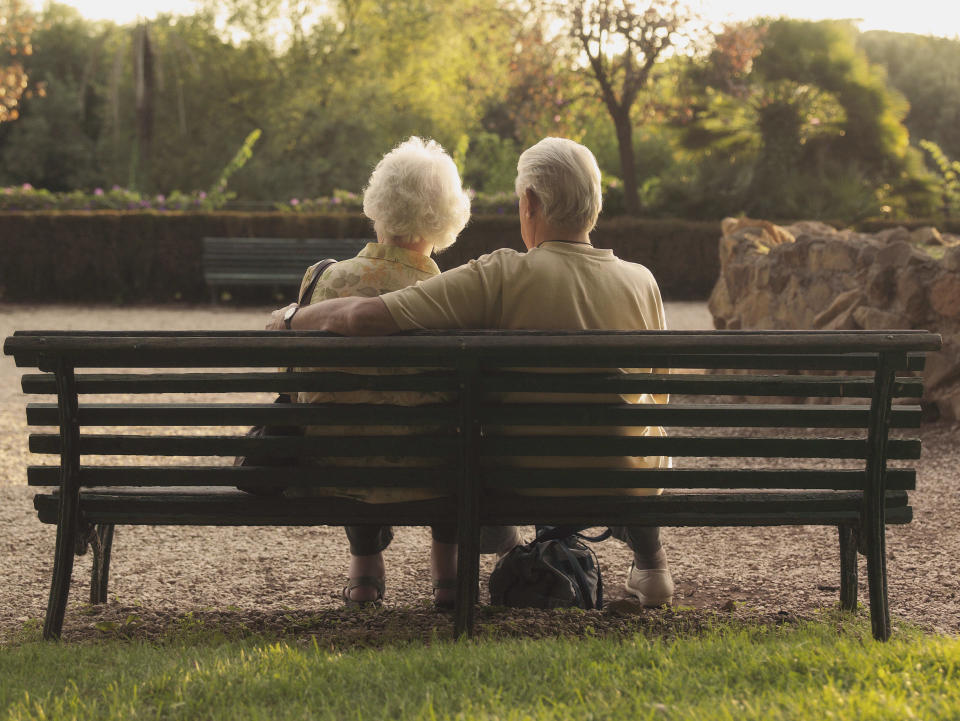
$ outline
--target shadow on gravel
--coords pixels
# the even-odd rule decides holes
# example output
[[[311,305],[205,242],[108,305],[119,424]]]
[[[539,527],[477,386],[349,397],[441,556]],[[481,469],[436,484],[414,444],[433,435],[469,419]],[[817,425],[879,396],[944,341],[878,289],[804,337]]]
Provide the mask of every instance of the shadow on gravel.
[[[377,648],[397,644],[452,640],[452,617],[428,606],[304,611],[198,610],[180,614],[152,612],[140,606],[108,605],[96,609],[88,607],[65,626],[62,637],[65,644],[115,640],[166,644],[254,638],[309,643],[340,650],[355,648]],[[755,627],[794,626],[809,619],[784,611],[762,614],[737,608],[721,613],[686,607],[649,609],[627,600],[611,603],[604,611],[519,609],[486,606],[478,608],[475,637],[481,640],[564,638],[627,638],[637,634],[666,639],[724,627]],[[13,645],[40,640],[40,623],[34,619],[8,641]],[[823,616],[824,621],[850,621],[850,615]]]

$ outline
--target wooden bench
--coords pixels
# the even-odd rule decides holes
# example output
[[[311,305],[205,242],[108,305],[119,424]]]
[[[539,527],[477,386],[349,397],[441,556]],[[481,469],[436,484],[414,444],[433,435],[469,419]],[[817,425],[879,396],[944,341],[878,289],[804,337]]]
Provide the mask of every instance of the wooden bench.
[[[296,290],[306,269],[315,262],[328,258],[342,260],[353,257],[369,242],[376,242],[368,239],[238,238],[204,237],[202,252],[202,266],[206,284],[210,287],[212,299],[216,301],[219,295],[218,288],[250,285],[292,288]]]
[[[4,351],[20,366],[42,371],[23,375],[24,393],[56,396],[56,402],[27,404],[29,426],[59,426],[58,433],[39,427],[30,438],[30,450],[59,456],[60,464],[31,466],[27,471],[40,521],[58,525],[53,578],[44,629],[46,639],[60,635],[75,553],[93,545],[92,603],[106,600],[113,528],[117,524],[257,525],[340,525],[358,522],[421,525],[457,519],[459,562],[455,634],[471,632],[479,576],[478,535],[481,524],[545,524],[697,526],[829,525],[839,527],[841,606],[856,609],[858,548],[866,555],[873,634],[880,640],[890,636],[884,547],[886,524],[911,521],[907,492],[915,487],[916,471],[902,463],[888,470],[888,461],[912,461],[920,456],[920,441],[900,431],[920,427],[923,353],[940,348],[940,336],[921,331],[871,332],[425,332],[381,338],[341,338],[313,332],[19,332],[5,341]],[[377,505],[341,498],[257,498],[234,489],[250,482],[295,486],[426,486],[436,489],[436,500]],[[283,456],[396,454],[431,459],[433,468],[253,468],[231,466],[232,457],[256,452]],[[448,394],[449,402],[421,406],[272,404],[269,392],[361,389],[435,391]],[[406,425],[430,429],[414,436],[245,438],[246,426],[269,423],[287,425]],[[674,455],[678,468],[660,470],[577,468],[582,456]],[[516,489],[620,489],[664,487],[663,496],[524,496]],[[567,434],[571,427],[667,425],[669,437]],[[417,374],[366,375],[337,372],[278,372],[281,367],[361,367],[374,365],[431,369]],[[583,403],[499,402],[497,394],[519,392],[582,394]],[[674,393],[667,405],[598,402],[595,394]],[[511,467],[511,456],[567,456],[570,467],[552,470]],[[672,368],[673,374],[610,371],[617,368]],[[91,394],[122,397],[111,402],[78,400]],[[530,435],[530,426],[551,427],[556,433]],[[214,401],[185,402],[198,393],[213,394]],[[136,466],[110,456],[142,456]],[[189,465],[163,458],[197,456]],[[517,368],[552,368],[547,374]]]

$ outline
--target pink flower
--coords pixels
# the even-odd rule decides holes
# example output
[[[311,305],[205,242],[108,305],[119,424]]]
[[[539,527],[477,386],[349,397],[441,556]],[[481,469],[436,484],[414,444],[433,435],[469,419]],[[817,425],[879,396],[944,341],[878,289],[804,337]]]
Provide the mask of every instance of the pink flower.
[[[335,204],[340,204],[342,201],[340,197],[334,197],[331,201]]]
[[[96,196],[100,196],[104,195],[104,191],[103,189],[98,187],[94,191],[94,195]]]
[[[33,186],[29,183],[25,183],[21,186],[23,190],[32,190]]]
[[[300,200],[296,198],[292,198],[290,201],[290,206],[295,206],[299,205]]]

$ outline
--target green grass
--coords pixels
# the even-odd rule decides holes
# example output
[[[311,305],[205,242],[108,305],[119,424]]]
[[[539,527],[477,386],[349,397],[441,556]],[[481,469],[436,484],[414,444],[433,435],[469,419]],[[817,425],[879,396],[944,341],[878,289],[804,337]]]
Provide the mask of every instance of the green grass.
[[[874,643],[862,621],[807,623],[789,627],[719,627],[706,632],[673,638],[515,640],[397,645],[340,652],[323,649],[308,641],[274,642],[258,636],[238,641],[215,636],[172,638],[159,645],[118,640],[78,644],[27,642],[0,648],[0,718],[15,719],[451,719],[560,720],[619,719],[797,719],[960,719],[960,640],[898,628],[891,643]]]

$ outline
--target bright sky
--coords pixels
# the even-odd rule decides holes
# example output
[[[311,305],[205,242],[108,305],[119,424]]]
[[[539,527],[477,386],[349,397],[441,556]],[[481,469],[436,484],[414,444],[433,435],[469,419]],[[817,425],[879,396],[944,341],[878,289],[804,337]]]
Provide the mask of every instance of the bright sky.
[[[861,19],[859,26],[862,31],[878,29],[960,38],[960,3],[955,0],[913,0],[897,2],[890,0],[702,0],[706,18],[717,21],[744,20],[762,15],[776,17],[781,15],[815,20],[832,18]],[[193,0],[58,0],[78,9],[83,16],[89,19],[111,19],[120,24],[126,24],[139,18],[150,19],[159,12],[190,13],[194,7]]]

